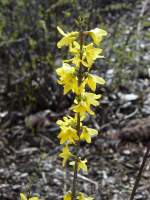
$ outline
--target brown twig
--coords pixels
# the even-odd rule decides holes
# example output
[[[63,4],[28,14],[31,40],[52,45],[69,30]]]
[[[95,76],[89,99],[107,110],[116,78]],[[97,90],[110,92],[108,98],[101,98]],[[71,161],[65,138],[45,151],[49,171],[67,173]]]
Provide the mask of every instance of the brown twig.
[[[150,144],[148,144],[145,154],[144,154],[142,163],[140,167],[139,172],[137,176],[135,181],[134,186],[131,193],[130,198],[129,200],[133,200],[137,189],[139,184],[139,180],[140,181],[143,170],[148,157],[150,149]]]

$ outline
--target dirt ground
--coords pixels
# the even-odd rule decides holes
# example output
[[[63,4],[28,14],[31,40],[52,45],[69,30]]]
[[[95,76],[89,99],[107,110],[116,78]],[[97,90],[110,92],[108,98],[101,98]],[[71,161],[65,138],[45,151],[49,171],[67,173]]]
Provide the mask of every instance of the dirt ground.
[[[53,199],[57,200],[61,199],[64,192],[69,190],[71,185],[72,173],[70,170],[64,170],[61,165],[61,161],[58,156],[60,149],[56,136],[57,134],[51,131],[51,128],[35,134],[25,128],[23,122],[20,123],[9,128],[4,129],[0,131],[1,138],[0,143],[0,200],[12,200],[19,199],[19,195],[20,191],[28,193],[31,192],[32,195],[38,195],[41,200],[48,200]],[[128,200],[144,153],[146,149],[143,145],[130,143],[128,144],[118,146],[116,141],[107,137],[105,133],[101,133],[97,138],[93,138],[93,142],[89,145],[82,143],[81,146],[81,155],[83,155],[87,158],[89,169],[88,174],[80,174],[78,177],[78,187],[87,194],[93,196],[97,200]],[[135,199],[142,200],[148,200],[150,195],[150,163],[148,159],[145,167]]]

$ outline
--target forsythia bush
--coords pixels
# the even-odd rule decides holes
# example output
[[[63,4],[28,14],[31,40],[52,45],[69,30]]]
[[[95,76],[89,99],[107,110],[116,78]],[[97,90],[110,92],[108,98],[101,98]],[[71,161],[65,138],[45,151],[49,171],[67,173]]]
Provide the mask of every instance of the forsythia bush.
[[[65,60],[64,59],[62,67],[58,68],[56,71],[59,77],[58,83],[63,86],[65,95],[69,92],[73,92],[75,97],[74,102],[70,109],[72,114],[71,116],[67,116],[63,117],[63,120],[58,120],[57,123],[60,127],[60,132],[58,136],[60,140],[60,144],[64,144],[62,151],[59,155],[63,160],[62,163],[63,167],[65,167],[67,162],[73,167],[74,173],[72,186],[72,190],[65,194],[64,200],[93,200],[93,197],[88,197],[84,194],[80,192],[77,192],[77,177],[80,170],[87,172],[87,159],[83,159],[79,153],[79,147],[80,141],[84,141],[91,144],[91,137],[98,134],[97,130],[88,127],[84,125],[84,121],[88,114],[94,115],[94,111],[92,110],[92,106],[98,106],[101,96],[99,93],[98,95],[94,93],[96,89],[96,83],[101,85],[105,84],[105,80],[101,77],[98,76],[91,73],[91,71],[94,61],[98,58],[102,58],[102,49],[98,47],[104,36],[106,36],[107,32],[103,30],[98,28],[88,31],[83,31],[66,33],[59,27],[57,27],[58,31],[63,37],[57,44],[58,48],[61,48],[65,46],[69,47],[69,52],[72,56],[71,59]],[[33,197],[27,198],[22,192],[20,195],[21,200],[39,200],[38,197]],[[89,44],[85,44],[87,40],[88,42],[90,37],[93,41]],[[87,88],[91,89],[92,92],[87,92]]]
[[[62,67],[58,68],[56,71],[59,77],[58,83],[63,86],[64,90],[64,94],[71,92],[73,92],[75,97],[74,102],[70,109],[72,114],[71,116],[67,116],[63,117],[63,120],[58,120],[57,123],[60,127],[60,132],[58,136],[60,143],[64,145],[62,151],[59,155],[63,160],[61,165],[65,166],[67,162],[73,167],[74,173],[73,181],[72,186],[72,190],[65,194],[64,200],[92,200],[92,197],[87,197],[82,193],[77,191],[77,177],[80,170],[87,172],[87,159],[82,159],[81,155],[79,155],[79,147],[80,141],[86,141],[87,143],[91,143],[91,137],[98,134],[97,130],[88,127],[84,125],[84,121],[87,116],[87,114],[94,115],[92,108],[92,106],[98,106],[101,95],[99,94],[95,94],[96,84],[104,85],[105,81],[103,78],[98,76],[91,73],[92,66],[94,62],[97,58],[102,58],[102,49],[98,47],[101,41],[102,41],[103,37],[107,35],[107,32],[103,30],[98,28],[88,31],[83,31],[66,33],[59,27],[57,27],[59,33],[63,36],[61,40],[57,43],[58,48],[63,48],[61,47],[67,46],[71,55],[71,59],[65,60],[64,59]],[[85,41],[89,41],[89,37],[93,41],[89,44]],[[91,89],[92,92],[87,92],[87,88]]]

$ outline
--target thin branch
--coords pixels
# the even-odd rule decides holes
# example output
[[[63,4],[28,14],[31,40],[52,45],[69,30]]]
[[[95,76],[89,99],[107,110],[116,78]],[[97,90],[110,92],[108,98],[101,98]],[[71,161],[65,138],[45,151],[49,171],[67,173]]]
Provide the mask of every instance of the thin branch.
[[[150,149],[150,144],[148,144],[145,154],[144,154],[142,163],[140,167],[139,172],[136,178],[134,186],[129,200],[133,200],[136,193],[137,187],[138,189],[139,181],[140,181],[143,170],[148,157]]]

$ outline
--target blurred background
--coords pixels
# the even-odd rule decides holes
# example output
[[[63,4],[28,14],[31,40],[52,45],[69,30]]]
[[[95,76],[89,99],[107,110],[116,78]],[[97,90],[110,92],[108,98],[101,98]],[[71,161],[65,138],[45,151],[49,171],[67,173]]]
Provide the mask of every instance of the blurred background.
[[[101,134],[94,140],[93,144],[89,145],[82,144],[82,151],[88,159],[90,168],[88,176],[83,174],[79,179],[79,184],[82,184],[84,191],[95,195],[97,200],[114,200],[127,199],[131,191],[136,173],[143,154],[144,146],[143,141],[150,139],[150,62],[150,0],[144,0],[29,0],[0,0],[0,200],[13,200],[18,197],[20,191],[30,192],[33,194],[37,194],[43,199],[48,200],[52,198],[61,199],[63,192],[68,187],[71,176],[71,174],[68,179],[68,184],[63,185],[66,178],[59,159],[57,157],[59,150],[59,145],[57,139],[58,128],[55,124],[56,120],[68,113],[68,109],[74,100],[71,94],[63,96],[63,90],[57,83],[57,78],[55,70],[62,65],[62,60],[67,58],[67,49],[57,49],[57,42],[61,37],[56,28],[58,24],[65,32],[78,30],[76,20],[81,16],[86,31],[98,27],[105,30],[109,33],[101,45],[105,58],[97,60],[93,69],[93,73],[100,75],[107,81],[105,87],[97,87],[97,93],[102,93],[103,97],[100,106],[95,110],[96,116],[87,120],[91,127],[96,127]],[[150,165],[148,164],[135,199],[147,200],[150,193],[150,175],[149,173]],[[128,144],[117,149],[118,141],[129,140],[137,144]],[[129,134],[122,137],[122,132],[128,132]]]

